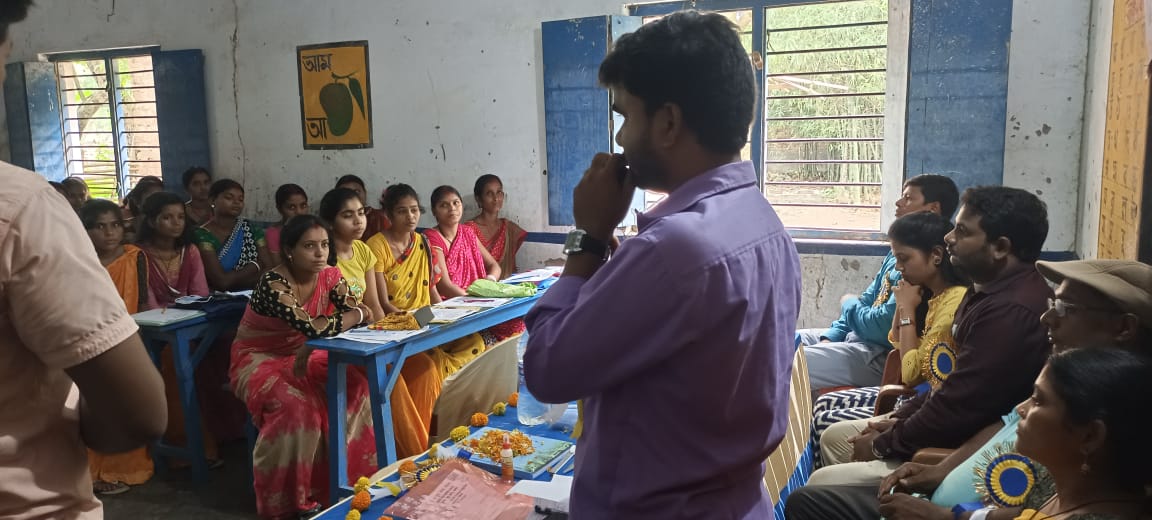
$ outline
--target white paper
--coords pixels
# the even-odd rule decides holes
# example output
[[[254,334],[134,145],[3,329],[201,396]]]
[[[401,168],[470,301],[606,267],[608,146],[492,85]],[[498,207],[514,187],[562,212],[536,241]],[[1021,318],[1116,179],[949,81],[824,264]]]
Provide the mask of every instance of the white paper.
[[[501,283],[512,284],[527,282],[539,282],[556,276],[562,270],[559,268],[541,268],[521,273],[515,274],[501,281]]]
[[[501,306],[511,302],[515,298],[490,298],[467,296],[460,296],[445,301],[438,305],[445,307],[456,307],[493,308]]]
[[[509,490],[508,494],[516,493],[534,498],[536,506],[549,509],[555,512],[567,512],[573,477],[560,475],[553,475],[552,480],[548,482],[525,480],[519,481]]]
[[[452,323],[464,317],[474,314],[483,310],[483,308],[477,307],[466,308],[462,307],[452,307],[440,306],[443,304],[439,304],[431,307],[433,314],[433,318],[430,323]]]
[[[383,344],[402,341],[413,336],[415,336],[427,331],[427,327],[417,330],[404,330],[400,331],[384,330],[373,330],[365,328],[349,330],[335,337],[364,343]]]

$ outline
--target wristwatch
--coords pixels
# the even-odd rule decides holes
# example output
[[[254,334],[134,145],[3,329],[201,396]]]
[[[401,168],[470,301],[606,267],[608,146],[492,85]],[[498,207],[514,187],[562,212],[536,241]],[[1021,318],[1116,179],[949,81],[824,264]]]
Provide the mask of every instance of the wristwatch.
[[[607,260],[609,257],[610,250],[607,244],[588,235],[587,232],[581,229],[576,229],[569,232],[566,238],[563,253],[568,256],[585,253],[594,255],[603,260]]]
[[[912,321],[910,318],[902,317],[899,321],[899,326],[902,327],[910,325],[912,325]]]

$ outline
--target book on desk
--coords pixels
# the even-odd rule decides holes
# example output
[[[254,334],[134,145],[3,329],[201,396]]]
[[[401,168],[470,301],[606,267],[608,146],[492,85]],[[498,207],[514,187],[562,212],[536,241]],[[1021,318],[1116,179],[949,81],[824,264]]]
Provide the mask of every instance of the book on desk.
[[[199,317],[205,315],[205,312],[198,310],[167,308],[159,308],[133,314],[132,317],[137,324],[141,326],[163,326]]]

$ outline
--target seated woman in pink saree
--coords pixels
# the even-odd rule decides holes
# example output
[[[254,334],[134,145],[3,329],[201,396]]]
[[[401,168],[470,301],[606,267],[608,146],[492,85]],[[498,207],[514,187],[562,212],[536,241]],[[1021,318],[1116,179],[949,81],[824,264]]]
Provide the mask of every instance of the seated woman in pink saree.
[[[425,231],[440,271],[445,274],[437,284],[437,290],[444,299],[465,295],[468,287],[475,281],[482,278],[498,281],[502,274],[501,266],[481,243],[472,226],[460,225],[463,205],[459,192],[451,186],[439,186],[431,196],[432,210],[437,222],[436,226]],[[487,345],[491,346],[525,330],[523,321],[518,319],[497,325],[481,332]]]
[[[187,219],[185,204],[179,196],[170,192],[158,192],[149,196],[142,205],[142,214],[137,224],[137,245],[146,252],[149,286],[154,306],[164,308],[172,305],[177,298],[185,296],[209,296],[209,291],[199,250],[194,244],[191,224]],[[161,354],[161,373],[165,382],[165,392],[169,410],[168,425],[164,439],[168,444],[185,445],[187,439],[173,358],[172,349],[166,347]],[[212,396],[207,390],[213,382],[198,370],[197,387],[201,394],[203,434],[205,454],[213,467],[220,464],[216,437],[209,430],[209,425],[220,419],[222,414],[214,414]],[[183,466],[187,461],[178,461]]]
[[[328,431],[326,394],[327,352],[311,350],[305,343],[309,339],[334,336],[369,319],[371,314],[355,299],[335,263],[328,230],[315,216],[303,215],[289,219],[282,231],[282,264],[260,277],[232,348],[231,381],[235,393],[245,404],[259,433],[253,453],[253,473],[258,515],[266,519],[294,518],[316,512],[329,501],[325,441]],[[361,371],[351,370],[347,374],[348,385],[346,414],[348,467],[347,483],[378,470],[367,381]]]

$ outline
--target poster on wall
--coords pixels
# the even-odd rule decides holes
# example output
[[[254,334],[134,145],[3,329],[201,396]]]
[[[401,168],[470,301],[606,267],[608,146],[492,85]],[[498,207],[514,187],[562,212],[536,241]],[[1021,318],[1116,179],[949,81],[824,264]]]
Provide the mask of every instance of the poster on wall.
[[[371,148],[372,136],[368,41],[350,41],[302,46],[297,47],[297,60],[301,105],[301,119],[304,149],[317,150]]]

